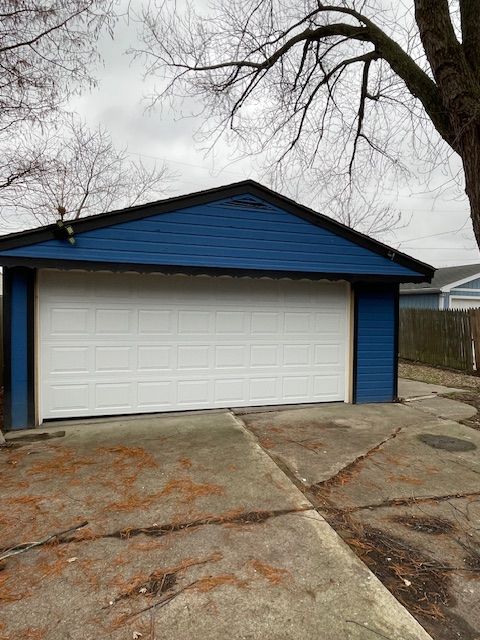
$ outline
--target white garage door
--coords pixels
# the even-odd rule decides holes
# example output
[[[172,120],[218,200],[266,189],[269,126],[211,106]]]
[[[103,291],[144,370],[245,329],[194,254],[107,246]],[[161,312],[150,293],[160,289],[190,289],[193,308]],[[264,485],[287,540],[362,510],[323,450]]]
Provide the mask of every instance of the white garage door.
[[[467,297],[463,298],[457,297],[450,297],[450,309],[462,309],[466,310],[467,309],[480,308],[480,298]]]
[[[41,417],[49,418],[150,412],[205,408],[345,400],[348,284],[244,278],[69,272],[42,270],[39,277],[40,327]]]

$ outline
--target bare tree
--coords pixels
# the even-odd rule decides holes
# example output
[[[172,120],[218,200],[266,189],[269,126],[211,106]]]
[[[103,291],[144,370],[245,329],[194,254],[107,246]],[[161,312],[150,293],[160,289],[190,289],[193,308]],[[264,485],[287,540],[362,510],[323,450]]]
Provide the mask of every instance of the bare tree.
[[[203,101],[205,118],[204,134],[216,137],[227,131],[233,132],[242,153],[266,152],[270,161],[284,181],[293,180],[308,172],[317,184],[335,186],[340,193],[347,187],[358,193],[381,183],[384,176],[408,177],[411,161],[446,166],[451,155],[458,154],[463,166],[462,178],[469,201],[475,237],[480,245],[480,12],[477,0],[398,0],[339,0],[328,4],[317,0],[221,0],[203,17],[190,7],[181,11],[168,0],[153,0],[141,16],[144,46],[132,52],[147,59],[147,73],[164,78],[163,91],[152,98],[153,105],[163,98],[181,96]]]
[[[381,237],[403,228],[404,224],[399,210],[385,202],[377,188],[367,193],[359,187],[357,183],[353,182],[342,189],[335,183],[324,183],[316,200],[322,212],[338,220],[343,224],[359,230],[368,235],[376,237]]]
[[[125,149],[116,149],[107,131],[102,127],[92,130],[75,116],[69,116],[61,127],[51,129],[47,133],[43,130],[37,134],[38,141],[29,140],[26,144],[26,149],[41,149],[41,169],[32,174],[26,188],[15,183],[0,192],[0,204],[3,204],[4,222],[9,223],[9,213],[14,212],[15,225],[20,215],[25,226],[35,223],[47,224],[57,220],[73,220],[86,215],[96,214],[157,199],[166,191],[173,176],[164,165],[154,164],[147,168],[141,161],[134,161]]]
[[[90,74],[91,63],[98,59],[96,44],[100,32],[105,29],[112,31],[119,6],[118,0],[0,0],[0,151],[2,158],[0,165],[0,190],[3,186],[10,187],[13,181],[19,185],[40,169],[38,156],[35,149],[26,149],[24,141],[30,127],[56,115],[60,108],[75,91],[94,81]],[[11,143],[17,138],[18,144]]]

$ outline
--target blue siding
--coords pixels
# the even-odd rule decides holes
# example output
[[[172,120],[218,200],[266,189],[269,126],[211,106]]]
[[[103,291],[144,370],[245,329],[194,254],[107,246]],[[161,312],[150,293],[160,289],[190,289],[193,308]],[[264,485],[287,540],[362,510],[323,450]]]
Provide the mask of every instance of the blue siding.
[[[249,196],[222,200],[79,233],[74,247],[61,240],[51,240],[24,247],[3,251],[0,255],[82,261],[201,267],[351,274],[406,276],[417,273],[355,243],[270,204]]]
[[[474,297],[480,297],[480,280],[478,278],[462,284],[448,292],[444,294],[445,298],[445,309],[450,309],[450,297],[455,296],[463,298]]]
[[[480,279],[477,278],[468,282],[464,283],[458,287],[460,289],[475,289],[480,290]],[[451,291],[455,291],[457,288],[456,288]]]
[[[397,356],[396,350],[397,342],[396,336],[397,326],[396,318],[397,312],[397,286],[365,286],[357,287],[356,295],[357,299],[356,308],[357,308],[356,373],[355,399],[357,403],[376,402],[390,402],[396,399],[397,392],[396,385],[396,378]]]
[[[32,421],[29,413],[29,403],[30,393],[33,393],[29,371],[29,356],[31,356],[34,345],[30,344],[28,327],[31,320],[29,316],[31,312],[30,298],[33,294],[33,271],[25,268],[15,268],[5,270],[6,282],[6,295],[9,295],[10,317],[10,346],[9,371],[5,373],[6,380],[9,380],[7,393],[10,397],[10,402],[6,412],[7,428],[16,429],[28,427]]]
[[[400,308],[407,308],[430,309],[439,309],[439,294],[433,293],[435,294],[416,294],[410,295],[406,294],[400,296]]]

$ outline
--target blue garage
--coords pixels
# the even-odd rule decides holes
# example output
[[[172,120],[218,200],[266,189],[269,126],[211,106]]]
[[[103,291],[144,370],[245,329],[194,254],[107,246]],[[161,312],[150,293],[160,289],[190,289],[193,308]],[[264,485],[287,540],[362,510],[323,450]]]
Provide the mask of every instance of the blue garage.
[[[327,402],[393,402],[397,395],[397,348],[399,283],[431,281],[433,268],[290,200],[251,180],[218,188],[6,236],[0,238],[0,259],[4,274],[5,428],[18,429],[39,425],[45,420],[200,409]]]

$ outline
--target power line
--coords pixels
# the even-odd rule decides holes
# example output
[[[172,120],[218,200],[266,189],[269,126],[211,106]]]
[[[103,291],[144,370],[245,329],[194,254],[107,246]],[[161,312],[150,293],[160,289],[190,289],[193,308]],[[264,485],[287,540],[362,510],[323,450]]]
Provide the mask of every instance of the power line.
[[[430,234],[425,236],[421,236],[417,238],[413,238],[408,240],[400,241],[400,244],[405,244],[409,242],[414,242],[418,240],[425,239],[429,239],[435,237],[446,235],[453,235],[458,233],[462,231],[465,227],[470,218],[469,216],[465,222],[464,222],[462,226],[455,230],[451,230],[434,234]]]
[[[172,159],[167,157],[137,152],[129,152],[130,155],[158,160],[168,163],[176,164],[193,168],[197,168],[209,172],[213,171],[208,166],[196,163],[191,163]],[[405,214],[412,213],[419,213],[423,214],[434,213],[457,214],[466,213],[463,211],[456,211],[453,209],[439,209],[430,207],[428,208],[411,208],[405,205]],[[232,171],[229,169],[222,168],[211,175],[217,176],[217,177],[224,173],[244,178],[250,172],[246,171]],[[413,197],[408,195],[405,196],[397,195],[397,199],[407,199]]]

